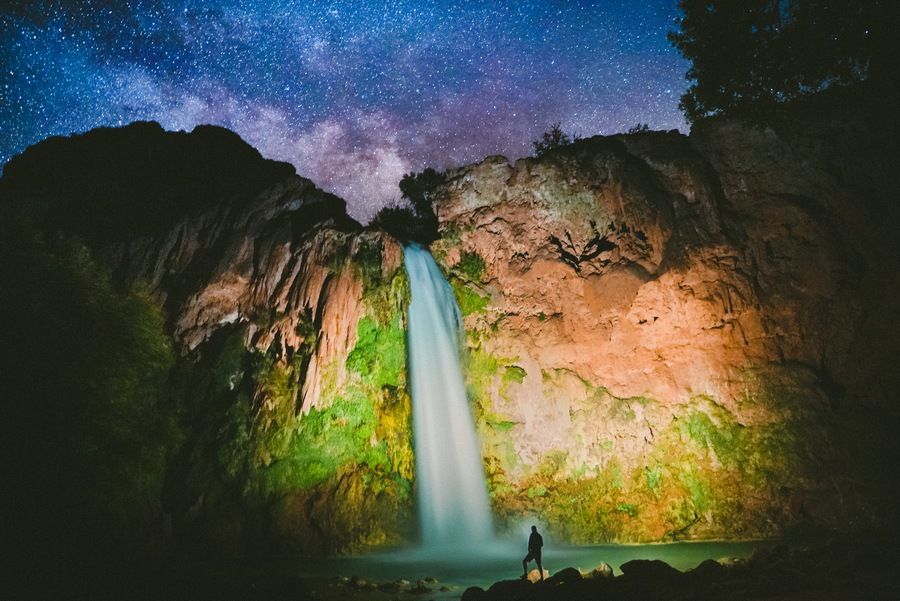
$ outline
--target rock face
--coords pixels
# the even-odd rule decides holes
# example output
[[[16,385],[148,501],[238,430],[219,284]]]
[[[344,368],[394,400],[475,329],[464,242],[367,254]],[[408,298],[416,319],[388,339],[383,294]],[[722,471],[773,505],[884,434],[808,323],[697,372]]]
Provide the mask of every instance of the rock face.
[[[527,515],[539,518],[556,537],[578,542],[775,534],[790,523],[811,519],[859,522],[871,517],[858,511],[874,502],[850,451],[862,408],[876,416],[895,415],[897,374],[889,364],[897,349],[897,328],[883,319],[897,312],[898,223],[889,165],[897,150],[861,121],[807,122],[773,130],[720,121],[699,128],[691,137],[659,132],[583,140],[538,160],[495,157],[447,174],[447,185],[435,192],[442,237],[432,247],[450,274],[466,316],[470,394],[480,430],[495,512],[513,522]]]
[[[386,234],[364,230],[346,215],[343,201],[316,188],[282,164],[264,160],[232,132],[202,126],[190,134],[163,132],[158,125],[140,123],[116,130],[100,130],[69,139],[51,139],[30,149],[7,166],[0,188],[0,207],[6,214],[29,219],[51,237],[76,235],[111,272],[120,287],[144,289],[166,312],[169,333],[180,356],[161,395],[177,408],[180,428],[171,441],[162,505],[175,537],[187,546],[210,544],[223,551],[257,545],[303,552],[344,552],[406,540],[412,523],[412,457],[405,364],[405,306],[408,295],[400,245]],[[48,175],[72,170],[68,191]],[[174,163],[178,166],[167,181],[164,170]],[[86,160],[94,171],[76,168]]]
[[[890,500],[896,446],[879,449],[896,424],[900,249],[895,229],[900,221],[891,179],[897,146],[862,118],[854,120],[805,119],[766,130],[722,121],[699,126],[691,136],[659,132],[592,138],[513,164],[499,156],[449,172],[434,195],[441,235],[431,249],[444,266],[466,318],[465,376],[482,444],[491,498],[500,530],[526,519],[542,522],[555,540],[593,542],[771,535],[802,521],[864,525]],[[164,311],[177,359],[161,397],[178,411],[161,497],[164,516],[181,544],[341,553],[414,540],[413,467],[406,374],[405,311],[409,293],[399,243],[382,232],[364,229],[346,216],[342,202],[216,127],[171,135],[148,123],[37,145],[7,165],[0,183],[0,216],[23,213],[47,233],[77,236],[120,286],[144,289]],[[45,184],[58,165],[82,165],[53,185]],[[166,179],[173,153],[194,166]],[[81,157],[118,156],[108,170],[101,159],[79,163]]]

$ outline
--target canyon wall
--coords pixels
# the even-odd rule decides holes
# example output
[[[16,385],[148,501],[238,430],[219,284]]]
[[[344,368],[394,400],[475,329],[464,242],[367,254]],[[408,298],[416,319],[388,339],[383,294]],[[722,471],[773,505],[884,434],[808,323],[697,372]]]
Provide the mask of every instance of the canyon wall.
[[[72,253],[108,272],[123,299],[146,298],[162,310],[175,358],[164,384],[142,405],[126,388],[85,406],[79,418],[90,423],[119,403],[127,408],[123,419],[138,419],[134,406],[173,416],[174,428],[164,435],[165,466],[141,475],[149,492],[125,504],[149,506],[148,514],[118,525],[123,530],[161,529],[172,544],[209,553],[249,550],[260,552],[340,553],[402,542],[413,537],[413,464],[405,354],[405,310],[408,288],[400,243],[378,231],[366,231],[346,215],[344,201],[321,191],[286,165],[266,161],[230,131],[202,126],[188,134],[164,132],[158,125],[141,123],[115,130],[97,130],[68,139],[50,139],[10,162],[0,183],[0,206],[25,239],[36,232],[32,247],[45,248],[64,266]],[[40,413],[25,410],[12,421],[26,422],[22,442],[34,458],[58,448]],[[106,467],[118,450],[113,444],[91,439],[90,461]],[[6,406],[32,407],[33,377],[28,380]],[[41,404],[53,414],[70,403],[63,385]],[[40,298],[25,298],[7,312],[13,320],[46,302]],[[56,492],[60,505],[96,484],[86,477],[70,494]],[[34,532],[48,529],[45,516],[34,516]],[[67,299],[54,298],[60,312],[69,311]],[[34,268],[28,265],[13,271],[21,278]],[[30,495],[51,495],[41,484]],[[44,478],[52,490],[55,471]],[[38,350],[28,364],[42,362]],[[81,454],[81,443],[66,451]],[[174,181],[165,178],[175,164]],[[134,464],[123,471],[148,469]],[[86,304],[97,303],[89,292]],[[33,283],[39,297],[41,282]]]
[[[592,138],[560,148],[540,159],[509,161],[499,156],[446,174],[446,186],[436,191],[441,237],[432,248],[450,274],[466,315],[469,392],[480,431],[495,512],[510,526],[527,517],[541,521],[554,537],[575,542],[658,540],[689,537],[752,537],[776,535],[797,524],[863,525],[875,521],[890,484],[895,446],[864,448],[859,439],[884,437],[883,423],[896,422],[897,369],[898,253],[896,192],[889,186],[895,147],[883,147],[886,137],[859,119],[762,127],[721,121],[699,126],[691,136],[660,132]]]
[[[868,120],[821,117],[760,128],[723,120],[700,124],[689,137],[662,131],[590,138],[514,164],[499,156],[444,173],[444,183],[432,191],[441,236],[431,247],[456,293],[466,324],[465,377],[481,441],[493,509],[501,531],[539,520],[553,539],[580,543],[774,535],[798,525],[870,526],[893,497],[898,378],[898,211],[891,185],[897,145]],[[175,419],[154,497],[154,523],[186,547],[347,553],[415,540],[414,477],[406,371],[405,311],[409,293],[398,241],[348,219],[341,201],[280,164],[264,160],[230,132],[213,127],[173,135],[150,123],[39,144],[8,164],[0,181],[0,209],[35,228],[51,248],[64,235],[109,274],[121,294],[141,294],[162,310],[175,358],[154,402]]]

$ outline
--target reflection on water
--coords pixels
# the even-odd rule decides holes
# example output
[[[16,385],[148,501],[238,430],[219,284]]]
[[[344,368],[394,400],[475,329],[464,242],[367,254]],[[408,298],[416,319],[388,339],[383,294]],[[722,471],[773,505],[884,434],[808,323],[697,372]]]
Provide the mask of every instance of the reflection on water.
[[[524,541],[521,545],[499,542],[483,548],[477,554],[467,551],[461,554],[453,549],[430,549],[426,551],[412,548],[386,553],[352,557],[304,560],[300,573],[305,576],[347,576],[356,575],[375,580],[386,581],[402,578],[413,581],[430,576],[439,580],[467,586],[476,585],[484,587],[499,580],[517,578],[521,573],[521,561],[526,552]],[[770,543],[759,541],[733,542],[684,542],[664,544],[567,546],[544,546],[543,566],[552,573],[566,567],[574,567],[588,572],[602,562],[609,564],[618,576],[622,564],[633,559],[659,559],[682,571],[693,568],[706,559],[747,558],[758,548]]]

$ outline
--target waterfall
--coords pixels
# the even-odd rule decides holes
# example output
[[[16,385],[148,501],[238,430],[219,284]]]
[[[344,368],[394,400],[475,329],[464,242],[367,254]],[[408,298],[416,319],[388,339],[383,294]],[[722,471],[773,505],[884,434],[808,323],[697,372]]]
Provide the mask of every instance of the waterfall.
[[[429,251],[416,243],[405,246],[404,261],[410,284],[411,300],[408,312],[408,346],[412,399],[416,472],[421,532],[425,547],[473,547],[493,539],[493,529],[480,449],[467,399],[460,366],[459,349],[461,326],[461,315],[452,290]]]

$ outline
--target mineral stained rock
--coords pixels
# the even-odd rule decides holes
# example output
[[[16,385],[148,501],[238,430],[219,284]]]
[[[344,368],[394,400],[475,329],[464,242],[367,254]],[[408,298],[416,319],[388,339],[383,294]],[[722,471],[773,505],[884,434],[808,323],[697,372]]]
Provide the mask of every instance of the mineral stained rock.
[[[866,487],[867,469],[889,462],[875,453],[862,459],[870,466],[857,470],[852,431],[873,416],[896,415],[897,370],[889,364],[898,349],[896,328],[884,316],[898,314],[898,212],[889,172],[897,146],[859,119],[841,123],[810,120],[773,129],[718,121],[700,127],[690,136],[660,132],[592,138],[563,147],[539,160],[494,158],[446,173],[446,186],[436,192],[441,237],[432,248],[448,271],[466,317],[469,389],[482,440],[494,511],[512,525],[528,514],[542,521],[554,537],[576,542],[653,540],[691,537],[772,535],[797,522],[860,523],[870,519],[878,486]]]

